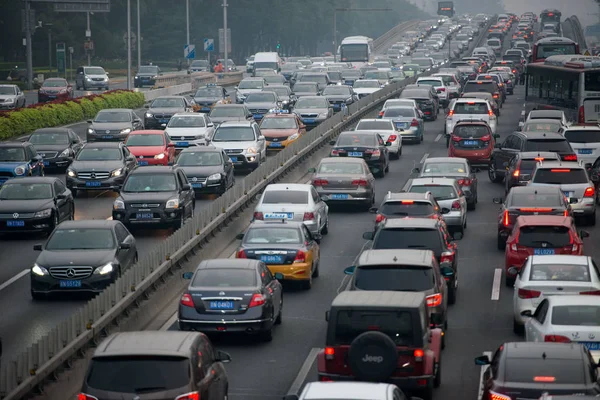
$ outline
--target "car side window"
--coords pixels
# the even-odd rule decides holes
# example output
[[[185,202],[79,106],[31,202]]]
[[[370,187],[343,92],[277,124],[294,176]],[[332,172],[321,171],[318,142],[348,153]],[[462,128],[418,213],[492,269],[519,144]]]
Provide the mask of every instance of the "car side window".
[[[80,139],[78,135],[74,132],[70,130],[69,129],[68,134],[70,142],[74,142],[79,143],[80,141]]]
[[[404,395],[398,388],[394,388],[393,393],[393,400],[405,400],[406,398]]]
[[[56,193],[59,194],[64,193],[66,190],[67,189],[65,184],[61,181],[55,181],[55,183],[54,184]]]
[[[538,307],[533,315],[533,318],[537,320],[540,324],[543,324],[545,320],[548,311],[549,305],[549,304],[548,300],[544,300]]]
[[[509,168],[512,169],[516,167],[517,159],[517,157],[513,157],[510,161],[509,164]]]
[[[209,339],[204,339],[200,346],[201,351],[202,367],[203,377],[210,373],[210,370],[214,361],[214,356],[212,346],[208,340]]]
[[[169,136],[165,133],[164,136],[165,140],[165,144],[168,145],[171,141]]]
[[[315,204],[319,203],[320,201],[320,197],[317,192],[315,188],[313,187],[311,187],[311,195]]]
[[[490,365],[490,370],[492,377],[493,377],[497,376],[499,367],[499,361],[501,353],[499,349],[498,349],[493,356]]]
[[[183,172],[182,171],[178,171],[178,173],[177,173],[181,186],[188,184],[189,184],[189,182],[187,178]]]
[[[258,140],[258,139],[261,135],[261,134],[260,130],[256,124],[254,124],[253,128],[255,132],[255,136],[257,140]]]
[[[600,271],[596,263],[592,259],[591,264],[592,262],[592,267],[598,279],[600,280]]]
[[[129,232],[126,229],[122,224],[117,224],[115,228],[116,233],[119,243],[123,243],[127,238],[129,236]]]
[[[261,263],[260,266],[260,271],[261,279],[263,286],[266,286],[270,284],[272,280],[272,277],[268,269],[265,265]]]
[[[34,146],[27,146],[25,150],[26,150],[26,154],[29,159],[30,160],[31,160],[37,156],[37,151],[32,147]]]

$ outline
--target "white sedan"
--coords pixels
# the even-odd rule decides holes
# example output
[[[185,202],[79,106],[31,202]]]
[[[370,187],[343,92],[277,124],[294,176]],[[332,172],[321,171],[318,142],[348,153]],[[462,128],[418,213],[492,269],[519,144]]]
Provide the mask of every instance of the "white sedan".
[[[513,329],[515,333],[523,333],[523,326],[525,319],[521,316],[522,312],[528,310],[533,312],[545,297],[559,295],[592,294],[600,294],[600,276],[591,257],[574,255],[547,255],[545,256],[530,256],[526,261],[521,271],[508,271],[518,273],[514,287],[513,301],[514,317]]]
[[[402,141],[401,130],[397,130],[392,120],[382,119],[361,119],[355,128],[356,131],[369,131],[378,133],[384,141],[390,143],[389,147],[390,157],[393,158],[398,159],[402,153]]]
[[[403,392],[395,385],[382,383],[354,382],[312,382],[306,384],[300,396],[290,395],[284,397],[284,400],[337,400],[341,399],[352,400],[394,400],[407,399]]]

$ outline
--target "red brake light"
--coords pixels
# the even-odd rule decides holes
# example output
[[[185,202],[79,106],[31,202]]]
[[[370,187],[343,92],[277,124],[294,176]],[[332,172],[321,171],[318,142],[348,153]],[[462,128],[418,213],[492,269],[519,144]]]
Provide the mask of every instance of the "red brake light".
[[[367,181],[363,179],[358,179],[360,180],[356,180],[352,181],[352,185],[359,186],[368,186],[368,182]]]
[[[451,136],[453,141],[455,142],[459,142],[463,139],[462,138],[458,136],[453,135]]]
[[[468,105],[473,105],[476,103],[474,102],[467,102]]]
[[[585,111],[584,106],[580,106],[579,108],[578,117],[578,123],[585,123]]]
[[[523,289],[519,289],[518,292],[518,297],[522,299],[528,299],[537,298],[541,295],[541,291]]]
[[[333,149],[331,153],[332,156],[338,156],[339,154],[343,154],[347,152],[344,150]]]
[[[419,123],[417,119],[413,119],[411,122],[411,126],[419,126]]]
[[[519,177],[520,175],[520,170],[515,170],[513,173],[513,177]]]
[[[200,394],[197,392],[191,392],[179,396],[174,399],[176,400],[200,400]]]
[[[414,204],[414,201],[412,200],[403,200],[402,199],[401,204]]]
[[[335,349],[332,347],[326,347],[324,353],[325,351],[325,358],[328,360],[333,360],[335,355]]]
[[[569,343],[572,341],[567,337],[559,335],[545,335],[544,337],[544,341],[546,342],[565,343]]]
[[[393,142],[397,140],[397,135],[390,135],[387,140],[387,142]]]
[[[448,113],[448,117],[452,117],[454,115],[454,111],[452,110],[451,109]]]
[[[486,136],[482,136],[481,139],[483,142],[487,142],[491,140],[491,136],[489,135],[484,135]]]
[[[494,99],[498,99],[499,98],[499,94],[498,93],[494,93],[493,96]]]
[[[520,208],[520,211],[523,212],[551,212],[554,210],[551,208],[537,208],[531,207],[533,208]]]
[[[440,293],[436,293],[436,294],[428,296],[426,299],[428,308],[429,307],[436,307],[442,304],[442,296]]]
[[[324,186],[328,185],[328,180],[324,179],[315,179],[313,182],[313,186]]]
[[[383,117],[384,115],[384,111],[380,111],[379,113],[379,117]]]
[[[447,90],[444,88],[443,88],[436,89],[440,92],[444,92]]]
[[[535,382],[542,382],[546,383],[555,382],[555,377],[547,376],[535,376],[534,379]]]
[[[540,157],[536,157],[538,158],[534,158],[534,160],[540,162],[538,161],[542,161],[546,158]]]
[[[503,225],[508,228],[510,220],[509,218],[509,214],[508,210],[506,210],[504,211],[503,220]]]
[[[315,216],[313,212],[305,212],[303,217],[303,221],[311,221],[315,219]]]
[[[594,197],[595,195],[595,191],[594,187],[591,186],[586,188],[584,193],[584,197]]]
[[[421,349],[415,349],[413,353],[414,357],[415,357],[415,361],[419,362],[423,360],[424,355],[424,351]]]
[[[381,223],[382,222],[386,219],[384,215],[380,214],[377,214],[375,222],[377,223]]]
[[[565,155],[563,159],[565,161],[577,161],[578,159],[576,154],[568,154],[570,155]]]
[[[454,259],[455,253],[453,250],[449,250],[441,253],[440,263],[447,262],[448,262],[452,263]]]
[[[489,400],[512,400],[510,396],[508,396],[491,391],[489,393]]]
[[[193,300],[190,294],[186,293],[184,294],[183,294],[180,300],[180,304],[187,307],[195,307]]]
[[[462,179],[458,179],[457,183],[461,186],[467,186],[471,184],[472,182],[473,181],[469,178],[460,178]]]
[[[578,294],[583,295],[600,295],[600,290],[595,290],[597,291],[589,291],[581,292]]]
[[[79,393],[77,397],[77,400],[97,400],[99,399],[93,396],[89,395],[88,395],[84,393]]]
[[[255,294],[253,295],[248,307],[250,308],[255,307],[262,305],[266,303],[266,298],[264,295],[260,294]]]
[[[457,200],[453,202],[451,208],[453,210],[459,210],[461,209],[460,204],[461,203]]]
[[[264,220],[264,216],[262,212],[254,212],[254,216],[253,216],[255,220]]]
[[[490,109],[489,111],[488,109],[488,113],[489,117],[494,117],[495,115],[494,111]]]
[[[377,157],[381,156],[381,153],[379,149],[367,149],[365,152],[365,154],[371,154],[369,155]]]
[[[306,255],[303,250],[298,250],[296,256],[294,260],[294,263],[305,263],[306,261]]]
[[[558,173],[564,173],[571,172],[571,169],[551,169],[551,172]]]

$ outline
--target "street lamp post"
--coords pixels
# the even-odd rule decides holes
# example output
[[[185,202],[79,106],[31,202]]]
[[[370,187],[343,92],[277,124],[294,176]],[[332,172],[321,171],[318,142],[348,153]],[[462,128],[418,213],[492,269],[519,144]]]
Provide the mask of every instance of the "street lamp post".
[[[48,36],[49,56],[49,77],[51,76],[52,72],[52,64],[53,66],[52,59],[52,28],[53,24],[48,23],[44,25],[49,28],[48,29]]]
[[[186,0],[186,44],[190,45],[190,28],[189,21],[190,17],[189,8],[189,0]],[[191,60],[188,57],[187,61],[189,67]]]
[[[140,0],[137,0],[137,63],[138,71],[141,65],[141,42],[142,38],[141,37],[140,16]]]
[[[131,88],[131,71],[132,63],[131,56],[132,58],[131,49],[131,0],[127,0],[127,89],[130,90]]]
[[[26,56],[27,80],[26,83],[29,90],[33,89],[33,80],[32,45],[32,25],[33,21],[31,21],[31,9],[29,0],[25,0],[25,20],[26,30],[25,34]]]
[[[228,8],[227,0],[223,0],[223,17],[224,19],[223,24],[224,34],[223,32],[224,50],[224,72],[228,72],[228,47],[230,38],[228,38],[227,15],[227,6]]]
[[[87,20],[86,37],[89,40],[91,40],[91,36],[90,19],[90,12],[87,12],[86,15]],[[91,66],[91,51],[89,48],[87,51],[87,65],[90,66]]]
[[[334,8],[333,23],[333,49],[334,61],[337,62],[337,12],[379,12],[392,11],[392,9],[386,8],[387,9],[375,8]]]

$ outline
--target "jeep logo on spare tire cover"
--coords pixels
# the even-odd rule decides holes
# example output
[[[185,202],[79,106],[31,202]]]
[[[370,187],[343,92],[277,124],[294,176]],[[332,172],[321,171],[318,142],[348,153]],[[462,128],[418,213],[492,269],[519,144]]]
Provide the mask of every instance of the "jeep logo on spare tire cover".
[[[387,381],[396,369],[398,354],[396,345],[390,337],[383,333],[375,331],[371,331],[363,333],[355,338],[351,344],[348,355],[348,360],[350,368],[354,376],[359,380],[365,381],[380,382]]]

